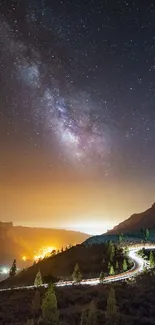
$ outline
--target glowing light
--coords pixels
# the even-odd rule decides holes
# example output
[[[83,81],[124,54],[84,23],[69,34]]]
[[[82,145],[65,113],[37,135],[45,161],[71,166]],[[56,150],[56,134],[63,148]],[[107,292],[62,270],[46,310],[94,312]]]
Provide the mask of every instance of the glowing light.
[[[52,255],[52,252],[56,251],[56,248],[52,246],[48,246],[50,247],[42,247],[39,251],[34,257],[34,260],[37,261],[46,257],[48,257]]]
[[[86,233],[92,235],[99,235],[105,233],[108,229],[109,228],[113,228],[114,226],[114,224],[109,222],[108,223],[104,222],[91,222],[93,221],[87,222],[83,222],[82,220],[77,224],[68,225],[70,226],[66,228],[70,230],[74,230]]]
[[[23,256],[22,259],[23,261],[27,261],[27,257],[25,256]]]
[[[9,269],[5,268],[2,269],[2,274],[8,274],[9,273]]]

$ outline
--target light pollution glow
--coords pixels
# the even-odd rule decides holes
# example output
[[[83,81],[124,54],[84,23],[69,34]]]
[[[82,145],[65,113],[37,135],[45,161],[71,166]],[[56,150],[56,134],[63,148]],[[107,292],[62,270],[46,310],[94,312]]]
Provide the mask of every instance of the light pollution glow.
[[[52,255],[50,254],[54,251],[56,251],[56,247],[52,246],[47,246],[49,247],[44,247],[40,248],[40,249],[37,253],[35,250],[35,254],[33,258],[35,262],[36,262],[46,257],[48,257]],[[30,259],[25,255],[23,255],[22,258],[23,261],[25,262]]]
[[[56,249],[56,248],[52,246],[50,247],[42,247],[36,255],[34,255],[34,261],[38,262],[37,261],[46,257],[52,256],[51,255],[52,251],[55,251]]]
[[[23,177],[19,183],[12,178],[12,183],[6,181],[1,192],[1,214],[5,221],[13,221],[15,225],[22,225],[36,227],[70,229],[76,230],[90,234],[101,234],[105,232],[134,213],[143,211],[151,205],[154,200],[154,193],[151,186],[143,187],[139,182],[137,185],[129,182],[127,188],[122,182],[118,182],[117,186],[109,182],[104,184],[98,182],[94,183],[88,182],[61,182],[58,178],[58,182],[43,178],[40,173],[40,180],[32,182],[26,175],[28,181]],[[141,199],[145,196],[146,200]]]

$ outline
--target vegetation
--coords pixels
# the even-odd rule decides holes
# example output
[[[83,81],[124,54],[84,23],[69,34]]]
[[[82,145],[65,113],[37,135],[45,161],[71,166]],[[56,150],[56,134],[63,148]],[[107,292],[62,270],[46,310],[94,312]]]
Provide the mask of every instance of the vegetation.
[[[153,252],[151,250],[150,253],[149,257],[150,267],[154,267],[155,265],[155,257]]]
[[[141,231],[141,234],[144,241],[149,241],[150,238],[150,234],[148,228],[144,229],[142,227]]]
[[[106,324],[109,325],[113,325],[117,324],[118,318],[118,310],[116,305],[115,292],[113,288],[111,288],[109,294],[107,301],[106,318],[107,319]]]
[[[113,306],[112,301],[114,301],[117,308],[118,325],[151,325],[155,324],[155,297],[154,293],[155,283],[154,269],[152,269],[145,274],[142,274],[137,277],[135,282],[128,283],[124,282],[116,283],[112,285],[105,284],[96,286],[75,286],[60,288],[62,287],[55,287],[55,294],[57,299],[59,312],[59,325],[87,325],[86,321],[88,321],[88,311],[93,300],[95,302],[97,325],[105,325],[111,319],[111,315],[109,318],[109,310],[116,310],[113,308],[109,308],[109,306]],[[0,324],[13,325],[26,325],[28,320],[32,322],[28,324],[39,325],[44,324],[42,318],[39,324],[37,324],[36,320],[32,311],[32,303],[37,289],[31,290],[22,289],[18,291],[14,290],[1,292],[0,297]],[[46,293],[47,289],[43,287],[39,288],[41,305]],[[109,298],[111,289],[113,288],[115,295],[115,300]],[[39,319],[41,314],[41,309],[39,312]]]
[[[127,264],[127,262],[125,258],[123,261],[123,271],[126,272],[128,267]]]
[[[112,277],[115,273],[114,268],[111,264],[109,272],[110,277],[111,275]]]
[[[32,303],[32,307],[33,317],[35,318],[39,318],[40,310],[41,306],[41,302],[40,291],[36,290],[35,293]]]
[[[33,319],[28,319],[26,325],[34,325],[34,323]]]
[[[115,268],[117,274],[119,271],[119,265],[117,260],[116,263]]]
[[[116,252],[115,247],[117,247],[113,244],[114,243],[110,241],[108,244],[107,248],[108,252],[108,258],[111,263],[114,259],[115,253]]]
[[[122,233],[118,235],[118,239],[120,245],[121,244],[123,240],[123,233]]]
[[[97,312],[96,307],[94,301],[94,299],[90,304],[88,310],[87,323],[85,324],[92,325],[97,325]]]
[[[149,230],[147,228],[145,234],[146,241],[148,241],[150,237]]]
[[[16,275],[17,271],[16,263],[16,259],[14,259],[12,266],[10,269],[9,275],[11,276],[9,277],[12,277]]]
[[[39,270],[37,274],[36,275],[34,283],[35,286],[41,286],[43,284],[42,279],[42,278],[40,270]]]
[[[88,311],[85,309],[84,309],[81,315],[80,324],[81,325],[87,325],[88,323]]]
[[[99,279],[101,284],[102,282],[103,284],[105,277],[105,275],[103,271],[101,271]]]
[[[42,302],[41,309],[42,313],[42,317],[44,324],[45,325],[47,324],[52,325],[58,325],[59,319],[59,315],[57,303],[57,300],[54,289],[52,284],[51,284],[45,294]]]
[[[82,279],[82,275],[80,271],[79,266],[80,265],[76,264],[73,272],[72,277],[74,283],[79,284],[80,283]]]

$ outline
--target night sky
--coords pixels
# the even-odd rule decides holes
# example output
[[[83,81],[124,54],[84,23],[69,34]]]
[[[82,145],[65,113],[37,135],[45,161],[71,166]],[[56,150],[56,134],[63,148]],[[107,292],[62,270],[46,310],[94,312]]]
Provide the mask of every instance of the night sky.
[[[1,1],[0,10],[0,204],[1,221],[12,221],[16,224],[36,226],[70,228],[92,233],[102,233],[124,219],[128,218],[131,214],[147,208],[155,201],[155,182],[155,1],[93,0],[65,0],[59,1],[43,0]]]

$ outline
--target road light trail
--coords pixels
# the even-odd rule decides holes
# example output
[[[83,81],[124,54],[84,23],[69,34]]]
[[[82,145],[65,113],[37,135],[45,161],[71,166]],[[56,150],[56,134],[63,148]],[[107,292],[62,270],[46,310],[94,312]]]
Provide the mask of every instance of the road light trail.
[[[118,274],[113,276],[108,276],[104,279],[103,283],[108,283],[120,281],[128,279],[137,275],[141,272],[142,272],[145,266],[149,266],[149,265],[142,257],[137,255],[137,252],[144,248],[147,249],[155,249],[155,244],[153,245],[142,244],[136,247],[129,247],[128,257],[132,260],[134,264],[132,268],[129,270],[123,273]],[[89,285],[94,286],[99,284],[100,282],[99,278],[94,278],[92,279],[82,280],[80,284],[81,285]],[[24,286],[9,288],[4,289],[0,289],[0,292],[5,291],[15,290],[28,289],[33,289],[36,287],[33,285],[31,286]],[[62,287],[74,285],[74,281],[61,281],[55,284],[58,287]],[[46,288],[49,284],[44,284],[41,286]]]

